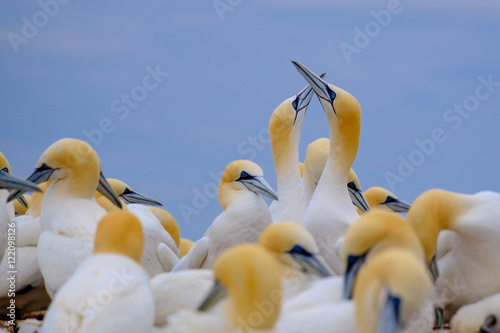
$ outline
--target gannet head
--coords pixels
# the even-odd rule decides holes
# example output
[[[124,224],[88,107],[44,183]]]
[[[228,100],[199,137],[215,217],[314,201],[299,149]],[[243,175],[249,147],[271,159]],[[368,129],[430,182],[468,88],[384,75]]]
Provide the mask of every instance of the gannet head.
[[[287,266],[296,267],[306,272],[322,277],[331,276],[333,274],[318,253],[318,247],[315,240],[305,227],[295,222],[279,222],[268,226],[261,234],[257,243],[275,254],[278,260]]]
[[[126,183],[120,180],[112,178],[106,178],[113,189],[118,195],[122,200],[129,204],[135,203],[148,205],[155,206],[162,206],[161,202],[157,200],[152,198],[136,192],[129,187]],[[99,195],[97,193],[96,197]]]
[[[399,332],[413,321],[416,313],[427,303],[431,293],[431,280],[423,262],[408,252],[402,249],[389,249],[371,258],[364,266],[359,274],[354,297],[357,329],[362,333],[383,332]]]
[[[411,205],[401,200],[395,195],[391,192],[383,188],[379,187],[371,187],[365,191],[364,195],[366,199],[369,203],[371,208],[377,208],[384,209],[389,211],[398,212],[406,212],[410,209]]]
[[[314,94],[312,88],[308,85],[296,95],[285,100],[275,109],[270,118],[269,127],[271,138],[278,140],[289,135],[293,130],[300,137],[300,131],[307,108]],[[321,77],[324,77],[327,73],[323,73]]]
[[[97,227],[94,245],[94,254],[105,253],[112,253],[125,255],[140,263],[144,244],[142,227],[141,223],[135,215],[128,212],[116,211],[107,214],[102,218]]]
[[[320,138],[308,144],[304,165],[305,163],[305,168],[311,175],[315,185],[317,185],[322,174],[328,157],[330,146],[330,140],[327,138]]]
[[[228,165],[223,173],[219,186],[219,190],[218,195],[220,204],[224,210],[231,198],[231,194],[235,191],[251,191],[255,193],[259,193],[274,200],[278,200],[278,196],[264,178],[262,169],[254,162],[247,160],[236,160]]]
[[[357,176],[353,169],[351,168],[348,175],[347,186],[351,200],[355,206],[363,212],[366,212],[370,210],[370,207],[362,192],[360,184]]]
[[[164,209],[157,207],[148,207],[151,211],[160,222],[165,230],[168,232],[175,242],[176,246],[179,247],[180,243],[180,233],[178,224],[174,218],[169,212]]]
[[[229,309],[231,318],[236,327],[241,327],[246,330],[269,329],[273,327],[280,313],[282,290],[281,277],[277,262],[269,252],[258,246],[251,244],[241,244],[226,250],[218,256],[213,266],[216,282],[214,286],[199,308],[200,312],[207,310],[223,297],[225,289],[231,302]],[[263,301],[270,305],[266,315],[259,321],[252,320],[255,313],[259,313]]]
[[[474,203],[473,197],[464,194],[456,193],[439,189],[431,189],[420,195],[414,202],[408,212],[406,220],[412,227],[420,241],[425,251],[425,261],[430,265],[436,251],[438,235],[443,230],[453,230],[454,225],[460,215],[469,209]]]
[[[361,120],[361,111],[359,103],[351,94],[344,90],[328,83],[319,76],[298,62],[292,61],[298,71],[306,80],[314,90],[327,116],[330,126],[330,139],[333,140],[332,144],[338,145],[339,155],[338,153],[339,165],[350,168],[356,156],[359,144],[359,140]]]
[[[116,205],[121,208],[121,204],[118,197],[102,174],[101,170],[99,157],[92,147],[83,141],[75,139],[66,138],[57,141],[47,148],[40,158],[35,170],[27,179],[37,184],[47,181],[54,180],[69,180],[67,187],[74,193],[78,193],[79,196],[86,198],[91,198],[96,188],[100,192]],[[23,193],[20,191],[16,191],[11,193],[8,200],[13,200]]]
[[[395,247],[404,248],[411,252],[423,261],[424,257],[424,253],[421,245],[417,237],[410,226],[400,215],[381,210],[374,210],[363,215],[351,225],[345,234],[342,251],[342,259],[345,268],[346,266],[344,285],[344,298],[348,299],[352,297],[352,292],[357,274],[369,255],[372,256],[386,249]]]
[[[31,191],[38,192],[40,191],[39,187],[35,184],[30,181],[27,181],[16,177],[11,174],[11,168],[9,163],[5,156],[0,152],[0,189],[17,190],[21,192]],[[12,201],[9,198],[8,201]],[[21,204],[25,204],[23,201]]]

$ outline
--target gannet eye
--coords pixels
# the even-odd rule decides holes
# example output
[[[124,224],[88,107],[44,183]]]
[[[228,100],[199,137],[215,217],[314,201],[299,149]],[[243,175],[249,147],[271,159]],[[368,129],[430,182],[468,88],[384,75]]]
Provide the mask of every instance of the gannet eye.
[[[355,181],[352,181],[347,184],[348,188],[353,189],[351,190],[356,190],[356,191],[358,190],[354,182]]]
[[[240,175],[240,178],[238,179],[250,179],[253,177],[251,176],[247,173],[244,171],[242,171]]]
[[[333,91],[331,91],[330,93],[330,97],[333,101],[336,97],[336,93]]]
[[[292,104],[293,108],[296,109],[297,109],[297,103],[295,100]]]
[[[388,196],[385,202],[385,203],[389,203],[397,201],[393,198],[394,197]]]

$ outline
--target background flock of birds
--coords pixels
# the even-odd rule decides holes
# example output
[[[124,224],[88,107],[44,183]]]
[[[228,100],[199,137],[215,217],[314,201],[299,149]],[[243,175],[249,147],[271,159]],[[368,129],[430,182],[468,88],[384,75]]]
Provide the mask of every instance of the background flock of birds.
[[[133,191],[126,183],[103,176],[98,155],[87,143],[74,139],[61,139],[50,146],[41,156],[33,174],[24,180],[12,176],[8,161],[0,154],[1,269],[0,274],[1,310],[5,320],[47,308],[43,321],[32,319],[17,321],[19,332],[373,332],[428,332],[449,324],[453,332],[499,332],[500,305],[500,193],[485,192],[469,195],[434,189],[421,194],[411,206],[383,188],[372,188],[363,193],[352,167],[358,149],[361,113],[357,100],[346,91],[327,82],[298,62],[292,62],[309,85],[296,95],[282,102],[272,113],[269,125],[278,184],[276,193],[265,180],[262,169],[252,161],[238,160],[227,165],[220,182],[218,198],[223,211],[212,223],[203,237],[195,242],[180,238],[179,229],[173,217],[159,206],[158,201]],[[314,94],[319,98],[330,126],[330,139],[321,138],[309,145],[304,164],[299,163],[298,148],[302,123],[309,103]],[[15,309],[10,309],[12,288],[9,271],[15,271]],[[13,267],[9,234],[14,225],[16,250]],[[260,195],[274,199],[269,207]]]

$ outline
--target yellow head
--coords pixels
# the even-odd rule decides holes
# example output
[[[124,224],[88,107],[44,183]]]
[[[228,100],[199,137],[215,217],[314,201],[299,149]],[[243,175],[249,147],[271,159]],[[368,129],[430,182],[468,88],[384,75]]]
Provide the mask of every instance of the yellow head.
[[[349,255],[359,256],[369,252],[369,256],[373,256],[378,252],[394,247],[402,248],[406,249],[422,260],[424,259],[422,247],[416,235],[409,224],[399,215],[380,210],[374,210],[363,215],[350,226],[345,235],[342,251],[342,259],[345,266]]]
[[[356,310],[356,320],[358,332],[365,333],[379,332],[380,324],[384,325],[390,322],[400,324],[401,330],[405,327],[419,310],[426,304],[431,292],[431,279],[422,261],[417,259],[413,254],[401,249],[389,249],[373,257],[361,269],[355,289],[354,299]],[[382,319],[382,313],[387,316]]]
[[[213,267],[216,279],[227,289],[231,303],[228,307],[229,314],[235,326],[243,330],[254,329],[268,329],[272,328],[280,313],[282,291],[281,276],[275,259],[264,248],[251,244],[241,244],[226,250],[217,257]],[[255,314],[261,314],[260,319],[255,321]],[[261,313],[263,305],[266,309],[266,314]]]
[[[318,248],[315,240],[311,234],[301,225],[295,222],[289,222],[285,221],[272,224],[265,229],[261,234],[257,243],[273,253],[282,255],[282,254],[290,252],[294,246],[298,245],[310,253],[318,253]]]
[[[351,168],[349,172],[348,177],[347,183],[349,184],[349,183],[353,182],[357,189],[361,191],[362,190],[357,175],[353,169]],[[366,199],[366,196],[365,197]]]
[[[6,168],[8,173],[11,173],[11,168],[9,163],[6,157],[0,152],[0,170]]]
[[[125,255],[135,260],[140,263],[143,249],[143,233],[141,224],[137,217],[131,213],[120,211],[116,211],[107,214],[102,218],[98,225],[95,238],[94,249],[94,254],[105,253],[112,253]]]
[[[223,173],[219,186],[218,198],[223,210],[225,210],[233,198],[234,194],[239,191],[250,191],[264,195],[276,200],[277,196],[273,189],[267,183],[264,178],[262,169],[254,162],[247,160],[236,160],[228,165]]]
[[[148,207],[155,216],[160,222],[165,230],[171,235],[175,242],[177,247],[181,246],[180,245],[180,234],[179,227],[176,221],[172,215],[167,211],[161,208],[155,207]]]
[[[454,224],[459,216],[470,208],[474,203],[473,197],[463,194],[451,192],[439,189],[432,189],[420,195],[412,205],[406,218],[407,222],[412,226],[424,249],[425,253],[426,263],[430,262],[436,250],[438,235],[441,230],[453,230]]]
[[[305,169],[309,171],[315,184],[318,184],[320,178],[324,169],[328,157],[330,146],[330,140],[326,138],[319,138],[308,145],[304,165],[305,163]]]
[[[91,198],[99,182],[101,168],[99,157],[92,147],[82,140],[66,138],[57,141],[47,148],[40,158],[36,168],[38,170],[44,170],[50,168],[44,175],[44,181],[49,180],[70,179],[72,180],[66,183],[66,187],[70,190],[68,193],[77,193],[82,196]]]

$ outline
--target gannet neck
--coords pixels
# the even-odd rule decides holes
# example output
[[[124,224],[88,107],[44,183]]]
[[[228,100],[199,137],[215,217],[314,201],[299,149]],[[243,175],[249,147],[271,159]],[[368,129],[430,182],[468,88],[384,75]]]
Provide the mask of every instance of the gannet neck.
[[[300,139],[300,132],[305,110],[301,111],[296,118],[296,110],[291,106],[295,98],[293,97],[286,100],[277,107],[271,116],[269,123],[270,136],[273,153],[273,157],[279,183],[279,177],[285,173],[297,176],[299,172],[298,144]]]
[[[141,224],[137,217],[131,213],[119,211],[109,213],[102,218],[97,227],[94,246],[94,254],[105,253],[115,253],[125,255],[140,263],[144,244],[143,233]]]
[[[443,230],[453,230],[454,224],[459,216],[469,209],[474,203],[473,196],[437,189],[432,189],[422,194],[417,198],[408,212],[406,219],[413,228],[424,247],[426,262],[430,262],[436,250],[438,235]]]
[[[230,306],[226,309],[234,323],[235,327],[242,327],[245,329],[269,329],[273,327],[279,315],[281,306],[282,284],[279,270],[274,258],[264,249],[251,244],[244,244],[236,246],[221,253],[214,264],[214,271],[216,279],[227,289],[231,302]],[[252,320],[253,316],[258,312],[264,302],[267,304],[272,304],[265,316],[259,321]]]
[[[336,113],[329,112],[325,109],[329,124],[330,130],[330,145],[329,160],[332,160],[336,169],[340,172],[348,174],[357,154],[359,145],[361,122],[361,110],[358,102],[351,94],[340,88],[330,85],[330,89],[336,93],[336,97],[332,103]],[[326,102],[321,100],[323,107],[325,107]]]
[[[367,333],[379,332],[380,325],[386,325],[383,321],[394,320],[399,329],[404,329],[414,315],[426,304],[431,292],[431,280],[423,263],[405,250],[397,249],[391,249],[381,253],[366,263],[359,275],[355,291],[354,298],[356,309],[356,320],[358,332]],[[388,314],[385,309],[394,310],[389,312],[397,318],[386,318],[382,316]]]
[[[159,220],[163,227],[170,235],[173,239],[177,247],[179,248],[180,242],[180,234],[179,227],[176,221],[172,215],[167,211],[161,208],[157,207],[148,207],[158,220]]]

